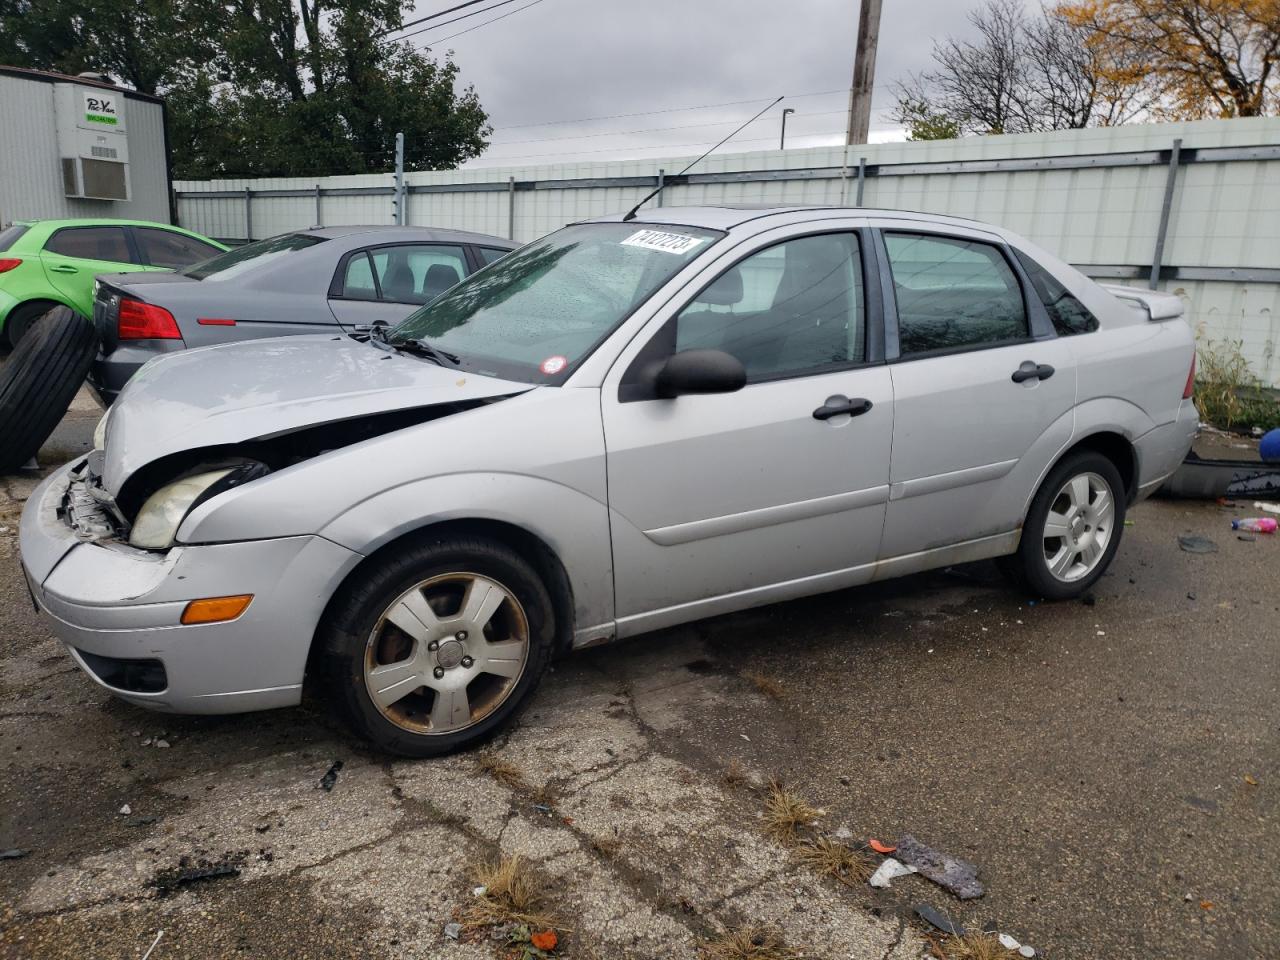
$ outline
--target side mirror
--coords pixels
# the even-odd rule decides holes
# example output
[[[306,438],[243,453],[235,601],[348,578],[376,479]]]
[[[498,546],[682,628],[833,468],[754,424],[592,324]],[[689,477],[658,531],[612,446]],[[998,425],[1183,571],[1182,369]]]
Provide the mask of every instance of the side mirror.
[[[660,398],[673,398],[687,394],[710,394],[735,392],[745,386],[747,377],[744,366],[737,358],[723,351],[703,349],[683,351],[670,356],[658,371],[654,383],[655,394]]]

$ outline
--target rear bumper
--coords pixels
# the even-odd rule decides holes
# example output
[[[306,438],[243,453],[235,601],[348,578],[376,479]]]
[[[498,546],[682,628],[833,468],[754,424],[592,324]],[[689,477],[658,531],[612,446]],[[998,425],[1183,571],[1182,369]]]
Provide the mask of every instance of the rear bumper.
[[[19,528],[23,565],[39,608],[47,615],[54,634],[67,645],[75,661],[97,684],[122,699],[146,708],[181,713],[234,713],[296,704],[300,698],[304,671],[314,632],[330,596],[360,556],[330,541],[312,536],[198,546],[177,546],[162,554],[137,550],[123,544],[80,542],[58,514],[70,464],[49,477],[29,500]],[[215,624],[181,625],[180,617],[190,599],[253,593],[251,606],[236,620]]]
[[[185,343],[181,340],[142,340],[121,342],[108,354],[99,353],[91,366],[88,376],[90,386],[106,406],[112,403],[129,380],[145,363],[159,356],[185,349]]]
[[[1199,415],[1192,399],[1184,399],[1181,404],[1177,419],[1172,422],[1157,427],[1135,440],[1134,445],[1138,458],[1139,476],[1135,500],[1146,498],[1156,491],[1166,479],[1176,471],[1190,450],[1199,426]]]

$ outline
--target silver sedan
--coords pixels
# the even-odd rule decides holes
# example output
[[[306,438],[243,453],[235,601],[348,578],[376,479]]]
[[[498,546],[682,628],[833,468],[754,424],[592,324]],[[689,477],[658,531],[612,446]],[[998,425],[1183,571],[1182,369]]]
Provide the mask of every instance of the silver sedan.
[[[177,353],[147,365],[123,390],[90,454],[55,472],[30,499],[20,527],[23,560],[35,599],[86,674],[115,695],[140,706],[180,712],[234,712],[297,704],[305,678],[315,680],[361,733],[389,752],[428,756],[482,740],[513,718],[554,655],[690,620],[961,562],[995,557],[1020,587],[1043,599],[1076,597],[1100,578],[1120,545],[1126,507],[1154,490],[1187,453],[1198,419],[1191,397],[1194,340],[1175,296],[1104,287],[1006,230],[955,218],[865,209],[664,209],[570,225],[486,267],[382,336],[305,336]]]

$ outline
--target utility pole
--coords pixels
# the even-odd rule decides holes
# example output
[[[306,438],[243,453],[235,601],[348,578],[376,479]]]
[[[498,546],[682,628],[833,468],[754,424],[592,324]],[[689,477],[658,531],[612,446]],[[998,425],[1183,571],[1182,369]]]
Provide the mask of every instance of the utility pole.
[[[870,120],[876,55],[882,0],[861,0],[852,82],[850,93],[848,126],[846,144],[867,144]]]
[[[404,175],[404,136],[403,132],[397,132],[395,137],[394,224],[403,226],[406,222],[406,212],[405,208],[406,198]]]
[[[781,119],[780,150],[785,150],[785,143],[787,116],[795,112],[794,108],[784,108],[782,112]]]

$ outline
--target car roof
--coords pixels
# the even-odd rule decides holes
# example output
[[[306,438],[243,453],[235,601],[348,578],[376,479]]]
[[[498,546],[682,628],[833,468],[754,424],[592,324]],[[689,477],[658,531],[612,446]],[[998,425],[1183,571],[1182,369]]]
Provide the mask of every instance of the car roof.
[[[926,212],[829,205],[726,205],[645,208],[636,214],[635,221],[728,231],[746,224],[773,218],[785,219],[790,222],[803,219],[800,214],[820,214],[880,218],[921,220],[997,232],[1000,228],[975,220]],[[587,220],[581,222],[621,222],[625,214],[614,214]]]
[[[380,225],[346,225],[300,229],[286,232],[332,239],[347,238],[358,236],[371,242],[411,242],[415,241],[472,243],[509,249],[519,246],[516,242],[494,236],[468,231],[410,226]]]

